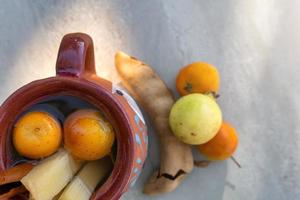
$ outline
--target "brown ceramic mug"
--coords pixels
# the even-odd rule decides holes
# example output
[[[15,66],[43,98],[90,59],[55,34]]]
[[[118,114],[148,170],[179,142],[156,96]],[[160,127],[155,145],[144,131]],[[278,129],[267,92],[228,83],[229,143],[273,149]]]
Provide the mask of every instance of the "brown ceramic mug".
[[[116,200],[120,198],[123,193],[127,191],[130,185],[134,183],[143,167],[147,152],[147,135],[145,123],[137,107],[127,93],[114,87],[111,82],[98,77],[96,74],[94,60],[94,51],[92,39],[88,35],[81,33],[66,34],[63,38],[59,49],[56,67],[56,76],[31,82],[16,91],[4,102],[0,108],[0,170],[4,170],[13,166],[15,162],[13,154],[14,150],[11,137],[14,124],[18,116],[19,116],[30,107],[46,98],[59,95],[69,95],[83,99],[96,107],[103,112],[111,122],[116,132],[117,138],[117,155],[115,165],[111,174],[107,180],[93,195],[90,199],[97,200]]]

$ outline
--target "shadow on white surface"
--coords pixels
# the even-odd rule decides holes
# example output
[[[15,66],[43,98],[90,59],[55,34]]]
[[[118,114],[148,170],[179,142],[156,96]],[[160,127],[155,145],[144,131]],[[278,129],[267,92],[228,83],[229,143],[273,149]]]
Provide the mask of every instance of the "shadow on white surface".
[[[158,142],[153,129],[149,126],[150,143],[149,154],[144,171],[136,186],[124,196],[123,200],[158,199],[169,199],[250,200],[254,199],[261,200],[270,199],[275,200],[300,198],[299,182],[300,176],[299,122],[300,105],[299,100],[300,86],[299,82],[300,50],[299,1],[254,0],[250,1],[231,0],[225,1],[190,0],[166,1],[115,0],[87,1],[73,0],[63,1],[45,0],[33,2],[13,0],[1,2],[0,13],[0,101],[2,102],[15,90],[30,81],[54,75],[56,57],[60,41],[63,35],[70,32],[86,32],[93,37],[95,44],[96,63],[98,74],[113,81],[119,81],[114,68],[114,53],[118,50],[122,50],[143,60],[154,68],[175,93],[175,77],[180,67],[189,63],[200,60],[214,64],[219,70],[221,75],[221,97],[218,101],[222,108],[224,119],[229,121],[237,128],[240,138],[240,146],[235,155],[244,168],[238,169],[231,161],[216,163],[206,169],[196,169],[174,193],[157,197],[148,197],[142,194],[142,187],[154,169],[159,168],[159,157]]]

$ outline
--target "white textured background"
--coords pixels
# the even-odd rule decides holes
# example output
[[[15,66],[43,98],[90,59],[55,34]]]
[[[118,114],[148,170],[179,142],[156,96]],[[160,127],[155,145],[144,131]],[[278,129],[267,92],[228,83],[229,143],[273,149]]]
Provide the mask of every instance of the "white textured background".
[[[240,146],[235,156],[244,167],[240,170],[231,161],[215,163],[206,169],[195,169],[179,189],[170,194],[154,198],[144,196],[141,192],[143,184],[154,168],[158,167],[159,154],[154,131],[150,130],[150,149],[146,167],[136,186],[122,198],[126,200],[154,199],[169,200],[178,199],[192,200],[196,199],[205,200],[293,200],[300,199],[300,132],[299,128],[300,58],[299,54],[300,46],[300,2],[296,0],[221,0],[160,0],[115,0],[83,1],[77,0],[53,1],[0,0],[0,102],[4,101],[14,90],[31,81],[54,75],[54,69],[59,43],[65,33],[82,31],[90,34],[94,39],[98,74],[113,81],[119,81],[113,67],[115,50],[123,50],[153,66],[170,87],[175,91],[174,79],[180,67],[194,61],[205,61],[213,64],[219,69],[221,76],[221,96],[219,100],[225,120],[232,122],[237,128],[240,135]]]

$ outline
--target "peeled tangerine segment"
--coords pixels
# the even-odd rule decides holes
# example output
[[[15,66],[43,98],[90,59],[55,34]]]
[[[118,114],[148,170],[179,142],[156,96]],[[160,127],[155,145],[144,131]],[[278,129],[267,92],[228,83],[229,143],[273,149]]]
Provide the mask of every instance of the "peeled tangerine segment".
[[[84,162],[74,160],[72,156],[68,152],[62,149],[55,154],[49,157],[44,160],[38,165],[31,170],[26,176],[21,179],[22,184],[25,186],[30,193],[32,199],[37,200],[52,200],[68,183],[72,178],[76,172],[80,169]]]
[[[112,167],[112,164],[110,159],[109,158],[105,158],[100,160],[90,162],[85,165],[66,188],[63,192],[59,199],[60,200],[88,200],[91,196],[98,183],[106,177],[110,171]]]

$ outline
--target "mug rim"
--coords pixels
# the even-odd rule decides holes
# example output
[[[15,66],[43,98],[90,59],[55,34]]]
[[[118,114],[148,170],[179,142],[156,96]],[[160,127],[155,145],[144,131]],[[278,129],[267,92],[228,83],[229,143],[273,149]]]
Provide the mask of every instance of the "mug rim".
[[[8,149],[9,141],[10,135],[16,118],[23,112],[31,106],[45,98],[57,95],[69,95],[81,98],[95,106],[106,114],[113,121],[117,136],[117,155],[113,170],[104,184],[95,191],[91,199],[95,200],[100,199],[106,199],[117,200],[124,192],[130,181],[130,176],[134,160],[134,145],[133,130],[130,124],[130,120],[125,109],[117,99],[113,96],[112,92],[101,85],[83,78],[57,76],[34,81],[20,88],[7,98],[0,108],[0,125],[1,129],[0,136],[0,169],[5,169],[9,167],[8,152],[12,149]]]

